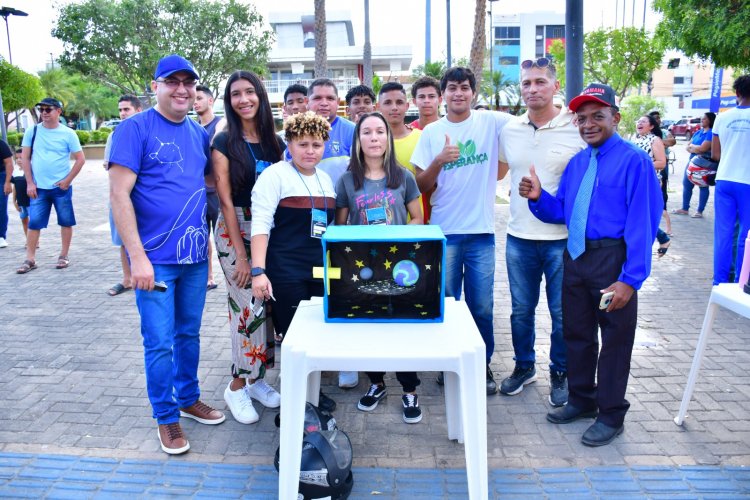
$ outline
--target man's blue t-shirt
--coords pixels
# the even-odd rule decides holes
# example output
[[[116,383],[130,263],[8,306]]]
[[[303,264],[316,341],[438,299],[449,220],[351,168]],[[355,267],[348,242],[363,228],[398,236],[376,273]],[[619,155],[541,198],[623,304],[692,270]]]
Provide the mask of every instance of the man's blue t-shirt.
[[[79,140],[75,132],[66,126],[61,124],[54,128],[50,129],[39,123],[25,131],[21,147],[31,147],[33,132],[36,128],[36,136],[33,147],[31,161],[34,181],[38,188],[45,189],[54,189],[56,183],[62,180],[69,174],[71,169],[70,154],[78,152],[82,150]]]
[[[188,264],[206,261],[209,241],[206,223],[206,200],[204,176],[209,158],[209,141],[207,132],[196,122],[187,118],[178,124],[168,120],[152,108],[122,121],[113,134],[109,163],[127,167],[138,175],[131,194],[139,235],[145,251],[152,264]]]

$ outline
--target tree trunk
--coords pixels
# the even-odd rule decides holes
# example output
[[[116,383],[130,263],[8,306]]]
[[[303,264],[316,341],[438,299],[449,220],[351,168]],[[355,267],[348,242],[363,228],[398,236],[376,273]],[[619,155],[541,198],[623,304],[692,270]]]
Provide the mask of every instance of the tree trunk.
[[[364,0],[365,18],[365,38],[363,56],[363,84],[369,87],[373,86],[373,78],[372,59],[370,37],[370,27],[369,4],[369,0]]]
[[[327,65],[327,54],[326,23],[325,0],[314,0],[314,11],[315,21],[314,25],[315,47],[315,69],[314,67],[315,78],[323,78],[328,76]]]
[[[480,89],[484,62],[484,56],[486,41],[485,27],[486,19],[486,0],[476,0],[474,30],[473,42],[470,54],[470,68],[475,75],[477,88]],[[477,91],[474,101],[478,95]]]

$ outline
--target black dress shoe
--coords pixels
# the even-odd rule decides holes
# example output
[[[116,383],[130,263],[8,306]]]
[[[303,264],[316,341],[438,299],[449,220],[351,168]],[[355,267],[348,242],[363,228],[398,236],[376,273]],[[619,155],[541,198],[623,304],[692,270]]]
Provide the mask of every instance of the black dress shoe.
[[[549,422],[556,424],[567,424],[583,418],[595,418],[598,413],[596,409],[590,410],[583,410],[569,404],[559,408],[557,408],[548,413],[546,417]]]
[[[618,435],[622,433],[624,429],[624,425],[617,427],[611,427],[599,421],[597,421],[586,430],[581,439],[582,443],[588,446],[594,447],[606,445],[613,441]]]
[[[489,365],[487,365],[486,374],[486,391],[487,395],[492,395],[496,393],[498,389],[492,373],[491,369]]]
[[[335,401],[321,392],[319,394],[318,408],[323,411],[329,413],[334,412],[337,406]]]

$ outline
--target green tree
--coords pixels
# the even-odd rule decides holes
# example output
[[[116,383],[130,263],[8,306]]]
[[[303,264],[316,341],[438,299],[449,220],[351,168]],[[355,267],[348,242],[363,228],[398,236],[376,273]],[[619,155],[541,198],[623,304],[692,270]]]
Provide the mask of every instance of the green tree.
[[[142,94],[147,88],[158,60],[169,53],[180,53],[194,64],[204,84],[218,92],[218,84],[233,71],[242,68],[264,73],[273,32],[264,29],[262,19],[253,6],[236,0],[83,0],[61,6],[52,34],[63,42],[64,49],[60,61],[63,67],[118,87],[121,91]]]
[[[40,72],[39,78],[46,95],[53,97],[61,101],[65,108],[65,115],[80,118],[88,118],[94,115],[100,120],[112,117],[117,115],[117,101],[119,94],[113,87],[105,85],[98,81],[85,77],[79,73],[75,73],[61,68],[55,68]]]
[[[505,77],[501,71],[494,71],[490,74],[489,70],[484,70],[481,82],[480,90],[479,94],[483,95],[491,104],[492,102],[495,110],[500,107],[500,97],[506,87],[510,86],[513,82]]]
[[[597,82],[609,85],[619,97],[623,98],[628,90],[649,80],[653,71],[659,67],[664,51],[661,43],[649,36],[647,32],[638,28],[627,27],[623,29],[600,29],[584,35],[584,84]],[[550,48],[562,87],[565,81],[565,47],[555,41]]]
[[[587,33],[584,38],[584,78],[586,83],[597,82],[609,85],[619,97],[623,98],[628,90],[645,82],[651,77],[651,73],[660,65],[664,51],[660,42],[654,39],[644,30],[632,27],[628,27],[621,29],[602,29]]]
[[[654,9],[662,14],[662,18],[656,29],[656,35],[667,47],[678,49],[690,57],[696,56],[703,59],[709,59],[720,67],[734,67],[746,70],[750,68],[750,0],[730,0],[715,2],[707,2],[700,0],[654,0]]]
[[[476,79],[477,88],[481,89],[482,85],[483,75],[482,69],[485,61],[486,37],[486,19],[487,11],[486,0],[476,0],[475,5],[475,15],[473,33],[473,41],[470,53],[470,58],[468,66],[474,74]],[[475,97],[475,101],[479,94],[478,91]]]
[[[3,106],[5,113],[4,120],[7,128],[18,116],[16,112],[20,112],[27,109],[32,109],[35,104],[45,97],[43,88],[39,80],[36,76],[25,72],[4,60],[0,60],[0,89],[2,89]]]
[[[648,95],[631,95],[623,99],[620,104],[621,121],[617,131],[624,137],[628,137],[635,133],[636,128],[635,123],[639,117],[643,116],[654,110],[658,110],[664,115],[665,108],[662,102]]]
[[[412,75],[416,78],[423,76],[430,76],[435,78],[439,80],[445,72],[446,69],[446,65],[444,61],[435,61],[433,62],[427,62],[423,64],[416,66],[412,71]]]
[[[556,69],[557,77],[560,83],[560,87],[561,91],[564,91],[565,85],[565,45],[561,40],[557,39],[550,44],[549,51]]]

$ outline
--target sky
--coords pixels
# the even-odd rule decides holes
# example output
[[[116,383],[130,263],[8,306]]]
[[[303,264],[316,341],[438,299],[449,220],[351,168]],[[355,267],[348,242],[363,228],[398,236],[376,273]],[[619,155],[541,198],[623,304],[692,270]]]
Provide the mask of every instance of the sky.
[[[36,73],[49,65],[51,57],[56,58],[63,50],[62,44],[51,36],[59,5],[70,3],[76,0],[3,0],[1,5],[27,11],[28,17],[12,16],[8,18],[13,62],[27,72]],[[372,45],[410,45],[412,49],[412,67],[424,62],[425,46],[425,0],[370,0],[371,41]],[[616,19],[622,24],[624,6],[626,25],[630,25],[634,13],[635,25],[640,27],[643,16],[644,1],[647,2],[646,28],[653,31],[659,15],[651,11],[651,0],[584,0],[584,31],[589,31],[602,27],[614,27]],[[474,2],[470,0],[451,0],[451,33],[453,58],[468,57],[473,37]],[[516,0],[499,0],[492,3],[493,14],[515,14],[523,12],[548,11],[564,13],[566,0],[537,0],[530,6]],[[446,0],[431,0],[432,26],[432,60],[444,58],[446,54]],[[326,0],[326,10],[331,11],[345,11],[351,13],[356,46],[364,43],[364,0]],[[288,11],[313,14],[313,0],[240,0],[254,5],[266,19],[269,12]],[[8,60],[8,45],[4,25],[0,37],[0,55]]]

